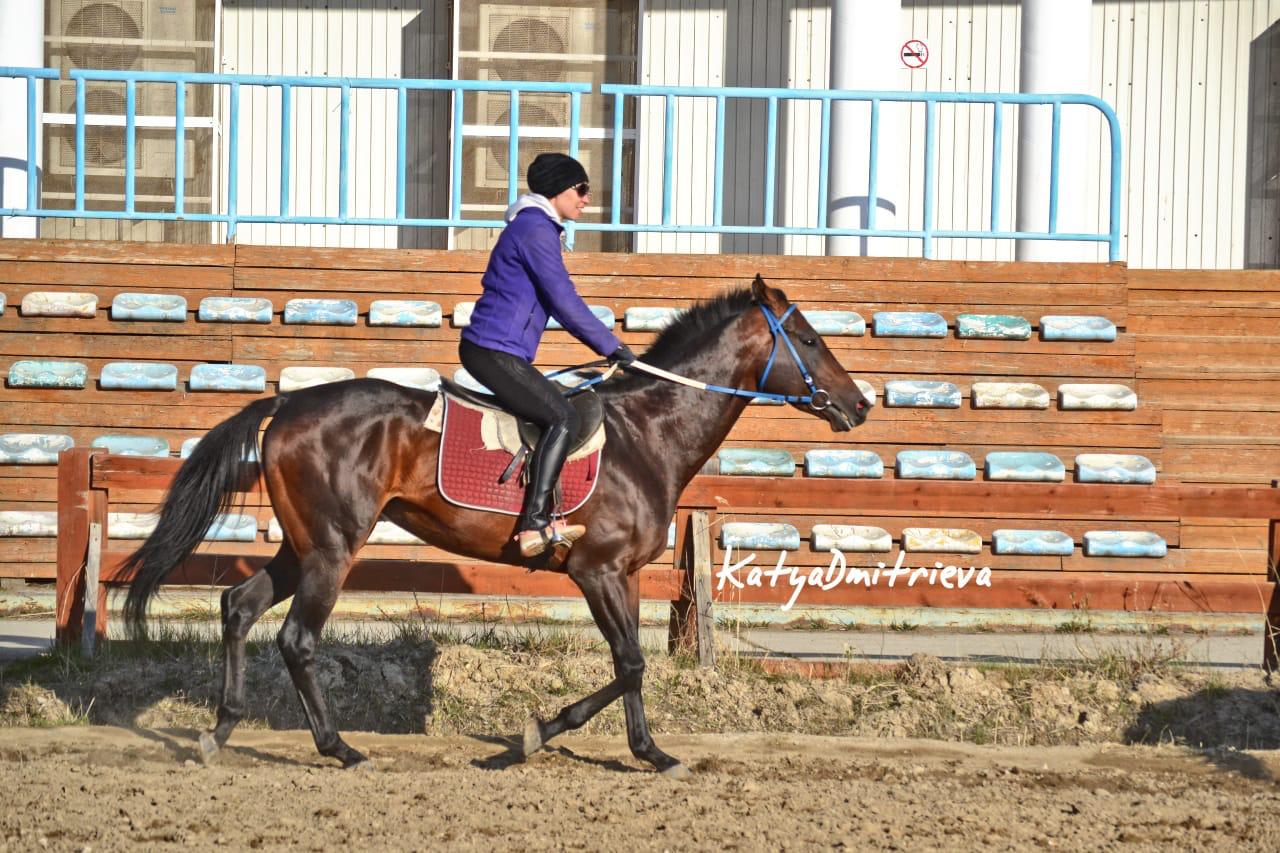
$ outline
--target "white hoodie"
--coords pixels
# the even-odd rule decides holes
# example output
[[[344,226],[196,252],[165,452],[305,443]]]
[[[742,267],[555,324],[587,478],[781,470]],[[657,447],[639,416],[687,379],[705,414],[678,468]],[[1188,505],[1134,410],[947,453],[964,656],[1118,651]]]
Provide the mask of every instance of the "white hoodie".
[[[528,208],[534,207],[543,211],[551,218],[553,222],[560,223],[561,219],[550,202],[545,196],[534,193],[528,193],[521,196],[511,205],[507,209],[504,215],[504,222],[511,223],[519,212]]]

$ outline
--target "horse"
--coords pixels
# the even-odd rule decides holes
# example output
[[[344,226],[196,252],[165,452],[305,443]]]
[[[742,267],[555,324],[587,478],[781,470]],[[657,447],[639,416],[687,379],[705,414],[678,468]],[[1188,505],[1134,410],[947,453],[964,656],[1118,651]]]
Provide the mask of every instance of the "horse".
[[[156,529],[123,566],[134,574],[125,605],[126,622],[133,636],[144,637],[147,605],[166,576],[193,552],[218,514],[227,510],[243,475],[242,460],[255,449],[269,499],[284,535],[280,549],[261,569],[221,594],[223,679],[215,726],[199,735],[201,757],[212,762],[245,713],[245,643],[251,627],[267,609],[293,596],[277,641],[320,754],[348,768],[367,766],[367,757],[341,739],[312,671],[317,643],[353,561],[378,520],[384,518],[438,547],[473,558],[528,568],[546,568],[546,563],[522,558],[513,540],[514,520],[509,516],[463,508],[444,501],[436,485],[439,433],[423,427],[437,394],[374,379],[358,379],[295,390],[255,401],[208,432],[180,469],[163,503]],[[722,443],[753,396],[773,395],[845,432],[864,422],[872,406],[800,311],[757,275],[753,283],[706,300],[677,315],[641,358],[644,363],[725,392],[717,394],[626,370],[596,386],[604,409],[605,455],[595,493],[569,520],[588,529],[558,566],[580,590],[612,654],[614,679],[548,720],[530,717],[520,746],[526,757],[566,730],[578,728],[619,697],[623,697],[628,743],[633,756],[668,776],[687,776],[685,765],[656,746],[649,732],[641,693],[645,664],[639,641],[638,571],[666,550],[667,530],[681,492]]]

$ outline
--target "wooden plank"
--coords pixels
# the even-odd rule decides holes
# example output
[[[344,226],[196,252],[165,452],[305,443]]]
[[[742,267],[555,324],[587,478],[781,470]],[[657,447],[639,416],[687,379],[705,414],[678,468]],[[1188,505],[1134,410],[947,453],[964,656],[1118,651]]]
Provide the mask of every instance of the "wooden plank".
[[[29,538],[5,537],[0,539],[0,576],[21,578],[30,577],[53,579],[57,578],[58,540],[52,537]],[[51,505],[45,509],[55,510],[57,505]]]
[[[909,527],[963,528],[975,531],[989,544],[994,530],[1010,528],[1054,529],[1070,535],[1079,545],[1085,532],[1100,529],[1099,520],[1056,517],[1050,520],[1011,513],[995,514],[988,512],[970,515],[908,511],[893,513],[871,513],[852,508],[815,513],[780,508],[767,513],[734,512],[731,508],[722,508],[718,516],[720,522],[790,523],[800,531],[803,549],[807,551],[809,534],[813,526],[821,524],[874,526],[883,528],[900,543],[902,529]],[[1107,519],[1106,529],[1154,532],[1162,536],[1170,546],[1180,545],[1179,521],[1172,519],[1121,520]],[[829,561],[830,555],[820,551],[814,558],[824,563]],[[810,479],[815,490],[822,487]],[[717,553],[722,556],[722,550],[717,544]]]
[[[105,528],[105,496],[93,491],[90,480],[92,461],[102,452],[81,448],[75,448],[60,455],[58,486],[58,548],[57,555],[56,636],[59,643],[76,644],[84,617],[82,591],[84,587],[83,567],[86,561],[89,544],[90,524],[94,522]]]
[[[91,522],[90,526],[85,574],[83,607],[84,613],[81,641],[81,650],[84,655],[91,658],[100,632],[105,637],[106,609],[98,606],[101,591],[100,570],[102,547],[104,541],[102,528],[97,522]],[[102,618],[98,619],[101,612]]]
[[[923,579],[911,587],[904,578],[890,588],[885,580],[870,586],[845,582],[829,590],[805,586],[795,602],[801,606],[826,605],[880,607],[885,606],[1007,608],[1028,608],[1063,610],[1110,610],[1132,612],[1262,613],[1274,592],[1275,584],[1253,579],[1235,581],[1118,577],[1042,572],[991,572],[989,587],[970,582],[962,589],[945,589],[939,582],[931,586]],[[792,598],[794,588],[786,581],[772,588],[767,584],[736,589],[729,585],[715,589],[716,601],[782,605]]]
[[[987,545],[976,555],[939,552],[906,552],[903,556],[904,565],[911,567],[941,568],[947,565],[981,568],[1007,572],[1072,572],[1084,575],[1104,574],[1161,577],[1168,579],[1209,576],[1218,578],[1244,576],[1265,580],[1267,576],[1265,551],[1236,551],[1171,549],[1165,558],[1108,558],[1083,556],[1079,544],[1073,556],[1050,557],[1023,555],[995,555]],[[899,557],[900,545],[895,545],[894,552],[877,554],[843,553],[843,565],[869,570],[884,565],[892,566]],[[785,554],[783,561],[785,568],[795,567],[806,572],[815,567],[829,567],[836,556],[802,550]],[[750,558],[753,565],[772,570],[779,560],[780,552],[761,549],[735,549],[730,554],[729,566]],[[724,549],[716,548],[711,556],[718,572],[727,564]]]
[[[1137,388],[1140,400],[1164,410],[1172,409],[1225,412],[1280,412],[1280,379],[1238,380],[1203,379],[1182,376],[1177,378],[1141,378]]]
[[[0,263],[0,281],[21,294],[31,291],[48,290],[89,290],[96,292],[99,287],[113,288],[109,294],[99,293],[100,305],[110,305],[110,297],[122,289],[171,293],[176,285],[186,292],[207,290],[210,294],[225,295],[234,286],[231,267],[183,265],[142,265],[87,262],[73,263],[31,263],[11,261]]]
[[[711,538],[709,513],[703,511],[695,511],[690,514],[692,547],[692,563],[687,576],[688,587],[692,590],[694,610],[696,614],[696,644],[698,660],[701,666],[714,668],[716,661],[715,628],[711,582],[712,565],[711,560]]]
[[[863,376],[891,373],[924,376],[936,374],[965,374],[984,377],[1056,377],[1061,381],[1085,376],[1097,380],[1123,381],[1135,378],[1135,363],[1131,356],[1082,354],[1066,358],[1056,353],[1018,352],[947,351],[944,347],[928,348],[859,347],[856,375]],[[435,365],[456,363],[457,344],[452,341],[398,341],[383,339],[339,339],[331,337],[237,336],[232,345],[232,361],[259,364],[302,362],[345,365],[386,363]],[[566,365],[584,362],[598,357],[582,344],[549,340],[539,348],[539,366]],[[26,352],[18,347],[29,342],[14,343],[8,352]]]
[[[903,429],[943,426],[953,430],[970,429],[984,431],[1001,427],[1027,425],[1038,430],[1042,428],[1099,430],[1153,428],[1158,431],[1163,421],[1160,411],[1141,407],[1134,411],[1105,411],[998,409],[971,409],[966,402],[964,407],[956,409],[937,409],[877,407],[867,423],[849,436],[861,438],[872,427]],[[189,371],[180,368],[178,391],[105,391],[92,387],[81,389],[36,389],[0,387],[0,403],[19,405],[60,405],[93,408],[116,406],[161,408],[180,407],[217,412],[217,418],[224,417],[265,396],[274,396],[276,380],[269,375],[267,390],[263,392],[188,392],[182,389]],[[751,406],[743,413],[741,422],[786,432],[816,425],[822,441],[841,438],[830,433],[829,427],[812,413],[787,406]],[[69,422],[94,422],[90,413]]]
[[[156,355],[154,341],[146,337],[135,338],[125,335],[100,335],[38,334],[23,332],[8,332],[0,336],[0,355],[29,358],[36,354],[43,358],[60,359],[83,359],[87,358],[128,360],[137,357],[139,352],[150,352]],[[221,334],[205,332],[204,334],[175,336],[167,341],[164,354],[165,359],[198,362],[231,360],[233,349],[231,332]]]
[[[1193,306],[1197,309],[1208,309],[1212,310],[1227,309],[1253,311],[1270,311],[1280,306],[1280,297],[1270,292],[1231,291],[1209,292],[1198,294],[1186,294],[1174,291],[1133,294],[1130,305],[1132,311],[1151,314],[1156,312],[1171,313]]]
[[[529,572],[523,568],[472,562],[437,563],[358,559],[343,588],[347,590],[373,590],[449,594],[506,595],[536,597],[580,597],[580,592],[567,575],[553,572]],[[231,555],[198,554],[168,576],[167,583],[234,585],[265,565],[268,558]],[[681,573],[669,567],[641,570],[640,590],[642,598],[671,601],[678,597]],[[118,569],[129,551],[108,550],[102,557],[104,583],[124,584],[129,578]]]
[[[1137,335],[1162,337],[1175,336],[1202,337],[1235,336],[1269,336],[1274,334],[1280,324],[1280,311],[1268,311],[1269,316],[1242,316],[1237,313],[1243,309],[1206,309],[1191,315],[1164,315],[1130,316],[1128,329]]]
[[[175,363],[179,370],[178,391],[146,391],[102,390],[96,387],[96,380],[90,383],[93,387],[69,391],[65,389],[0,388],[0,404],[57,404],[93,407],[112,405],[142,406],[151,408],[170,407],[185,407],[234,412],[262,397],[276,396],[275,381],[269,381],[265,392],[192,392],[185,390],[190,372],[189,363]]]
[[[1209,444],[1226,443],[1242,437],[1250,438],[1255,444],[1280,444],[1280,412],[1253,411],[1247,419],[1216,411],[1203,412],[1199,411],[1172,410],[1164,413],[1164,433],[1172,440],[1176,438],[1190,438],[1197,444]]]
[[[0,538],[1,577],[38,577],[52,579],[56,577],[57,540],[52,537],[26,538]],[[434,547],[420,546],[369,545],[361,549],[358,557],[371,560],[469,565],[476,561]],[[201,555],[231,555],[249,558],[270,558],[280,549],[280,543],[257,542],[251,543],[206,542],[196,552]],[[140,540],[110,539],[109,550],[130,553],[142,544]],[[665,552],[653,561],[652,565],[671,567],[673,552]],[[129,511],[113,502],[110,508],[112,512]],[[17,574],[11,573],[14,568],[21,569]],[[147,509],[154,511],[154,506]]]
[[[1268,545],[1267,533],[1269,522],[1261,520],[1210,523],[1203,521],[1193,523],[1184,518],[1181,527],[1180,545],[1185,548],[1198,549],[1227,549],[1235,551],[1265,551]]]
[[[0,494],[5,508],[20,508],[17,504],[44,503],[52,503],[57,501],[57,487],[55,478],[46,476],[28,476],[24,473],[20,476],[0,478]],[[0,466],[12,470],[19,467],[32,469],[51,468],[56,470],[56,466]]]
[[[1280,293],[1280,272],[1264,270],[1177,270],[1136,269],[1128,271],[1129,287],[1134,290],[1193,291],[1230,291],[1235,290],[1257,292],[1261,291]]]
[[[38,424],[42,426],[94,426],[102,428],[139,428],[155,431],[173,429],[203,430],[235,414],[251,401],[247,399],[243,405],[224,407],[201,406],[196,400],[190,405],[176,405],[153,407],[128,403],[114,404],[99,403],[91,408],[70,399],[63,403],[38,403],[10,402],[5,405],[5,417],[15,424]],[[173,392],[155,392],[157,396]]]
[[[93,241],[7,238],[0,241],[0,261],[38,261],[68,263],[172,264],[196,266],[230,266],[234,263],[235,247],[230,245],[195,245],[160,243],[138,243],[119,241]]]
[[[146,458],[105,455],[94,461],[92,475],[93,487],[112,490],[121,489],[166,489],[181,464],[181,460],[174,458]],[[256,463],[244,463],[242,467],[241,489],[255,491],[262,487],[258,476],[258,467]]]
[[[1218,336],[1189,338],[1178,335],[1142,335],[1137,338],[1134,356],[1149,363],[1158,364],[1180,363],[1187,357],[1224,359],[1233,364],[1257,364],[1260,359],[1272,366],[1280,364],[1280,337],[1232,336]]]
[[[819,492],[803,479],[710,477],[696,477],[680,498],[681,507],[730,507],[759,510],[782,508],[823,510],[833,506],[858,506],[862,511],[923,509],[969,513],[985,510],[1022,513],[1027,517],[1066,515],[1081,518],[1175,518],[1189,515],[1240,518],[1280,518],[1280,495],[1274,490],[1251,487],[1177,486],[1158,485],[1142,487],[1083,484],[1044,484],[887,480],[827,481]]]
[[[1028,316],[1035,323],[1048,306],[1066,305],[1089,306],[1092,313],[1128,312],[1122,285],[1093,283],[1065,287],[1053,281],[1017,282],[988,281],[954,282],[946,281],[834,278],[769,277],[769,284],[784,291],[789,300],[810,307],[854,307],[876,303],[926,310],[930,305],[963,306],[1040,306]],[[322,267],[290,269],[236,267],[235,290],[250,295],[278,294],[285,298],[307,294],[373,294],[393,292],[438,294],[451,305],[461,297],[474,299],[481,291],[479,274],[470,272],[341,270]],[[573,258],[567,258],[579,294],[604,300],[642,295],[647,300],[660,300],[685,305],[749,285],[753,277],[678,275],[673,268],[651,275],[625,274],[627,289],[620,295],[618,276],[573,272]]]
[[[863,277],[926,281],[968,282],[973,281],[1046,281],[1065,284],[1124,283],[1130,273],[1123,264],[1026,263],[1009,262],[996,263],[933,261],[905,258],[808,258],[799,266],[791,258],[769,255],[730,255],[574,253],[565,259],[572,273],[631,277],[658,272],[665,275],[732,277],[750,279],[755,275],[845,279]],[[488,262],[487,252],[416,250],[362,250],[276,247],[242,245],[236,247],[236,266],[307,269],[325,268],[354,270],[403,269],[434,272],[459,271],[482,273]]]
[[[0,333],[26,332],[45,335],[56,334],[66,334],[123,335],[137,337],[152,337],[157,336],[172,337],[196,334],[207,334],[218,329],[211,324],[192,322],[176,322],[156,323],[136,321],[114,321],[109,318],[109,300],[105,305],[100,303],[98,315],[93,318],[43,318],[21,317],[17,311],[0,315]],[[147,342],[154,349],[158,342],[151,340]],[[194,309],[196,303],[191,303],[188,307]]]
[[[1160,431],[1155,425],[1108,425],[1104,432],[1097,425],[1083,424],[1058,424],[1040,421],[1010,421],[990,423],[954,422],[941,418],[915,423],[908,421],[879,421],[874,416],[848,437],[858,443],[898,442],[956,449],[952,445],[979,443],[994,445],[1068,446],[1083,449],[1095,447],[1160,447]],[[798,445],[820,447],[833,437],[829,424],[816,419],[787,421],[785,440],[777,440],[779,422],[753,418],[741,420],[730,433],[730,440],[763,446]]]

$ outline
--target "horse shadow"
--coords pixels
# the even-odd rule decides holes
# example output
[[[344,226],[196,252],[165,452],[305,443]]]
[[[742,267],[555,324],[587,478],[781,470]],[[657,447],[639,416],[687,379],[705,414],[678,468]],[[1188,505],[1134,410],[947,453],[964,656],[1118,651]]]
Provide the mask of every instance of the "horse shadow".
[[[523,749],[523,741],[521,736],[474,735],[470,738],[481,743],[502,747],[503,751],[484,758],[473,759],[469,764],[477,769],[490,770],[503,770],[526,761]],[[648,772],[614,759],[600,759],[578,754],[567,746],[547,745],[541,750],[549,755],[554,755],[593,767],[619,773],[633,773]]]
[[[44,726],[76,722],[130,728],[163,745],[178,760],[200,759],[194,742],[200,730],[211,724],[223,689],[221,642],[205,638],[197,640],[185,634],[175,639],[161,638],[140,642],[116,639],[101,642],[93,660],[83,658],[77,650],[55,649],[43,655],[0,665],[0,715],[17,724]],[[420,734],[436,709],[433,703],[435,671],[440,649],[425,622],[420,629],[398,626],[392,636],[323,637],[316,653],[315,676],[336,719],[344,728],[381,734]],[[274,629],[268,627],[254,634],[246,650],[244,724],[276,730],[308,729],[306,717],[274,640]]]
[[[1123,733],[1124,743],[1139,745],[1179,744],[1200,750],[1203,757],[1214,766],[1252,780],[1280,782],[1280,771],[1247,751],[1280,749],[1280,690],[1270,689],[1206,687],[1191,695],[1151,703],[1145,706]]]

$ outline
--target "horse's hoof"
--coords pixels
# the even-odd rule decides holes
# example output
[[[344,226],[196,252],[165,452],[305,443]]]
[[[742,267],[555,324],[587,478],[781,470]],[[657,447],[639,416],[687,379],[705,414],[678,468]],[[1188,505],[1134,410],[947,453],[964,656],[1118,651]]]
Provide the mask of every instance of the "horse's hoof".
[[[207,765],[211,764],[219,752],[220,748],[212,732],[202,732],[199,737],[200,758],[203,764]]]
[[[661,771],[661,775],[674,780],[685,780],[690,778],[692,774],[690,770],[682,763],[677,763]]]
[[[365,757],[362,757],[352,763],[344,765],[344,770],[355,771],[370,772],[375,769],[372,761]]]
[[[544,745],[541,722],[535,715],[529,719],[524,730],[522,748],[523,754],[526,759],[541,749]]]

